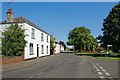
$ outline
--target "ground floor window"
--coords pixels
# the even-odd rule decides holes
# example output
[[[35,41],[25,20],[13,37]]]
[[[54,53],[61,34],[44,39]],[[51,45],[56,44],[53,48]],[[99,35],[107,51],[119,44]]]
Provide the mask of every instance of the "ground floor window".
[[[30,43],[30,55],[31,55],[35,54],[33,52],[33,43]]]
[[[44,45],[41,45],[41,54],[44,54]]]
[[[47,55],[48,53],[48,45],[46,49],[47,49]]]

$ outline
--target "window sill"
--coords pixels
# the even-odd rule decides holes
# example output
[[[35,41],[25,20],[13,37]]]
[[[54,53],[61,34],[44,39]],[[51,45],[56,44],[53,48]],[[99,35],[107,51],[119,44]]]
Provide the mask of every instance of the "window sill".
[[[30,55],[34,55],[34,53],[30,53]]]
[[[36,39],[32,37],[31,39]]]

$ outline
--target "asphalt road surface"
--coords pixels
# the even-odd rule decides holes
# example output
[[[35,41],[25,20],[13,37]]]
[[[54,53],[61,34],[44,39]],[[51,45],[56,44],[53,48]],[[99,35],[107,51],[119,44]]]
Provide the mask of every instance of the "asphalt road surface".
[[[32,78],[98,78],[102,79],[107,78],[110,80],[114,80],[114,78],[118,78],[118,61],[103,60],[94,58],[93,57],[89,57],[76,55],[73,53],[61,53],[53,56],[49,56],[41,58],[37,58],[37,59],[30,60],[23,62],[11,64],[3,65],[2,76],[4,78],[24,78],[32,80]]]

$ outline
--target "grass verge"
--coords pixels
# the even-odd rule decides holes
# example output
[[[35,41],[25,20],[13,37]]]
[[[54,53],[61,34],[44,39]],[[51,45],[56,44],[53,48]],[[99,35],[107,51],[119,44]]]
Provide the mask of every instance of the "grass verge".
[[[118,57],[94,57],[100,59],[112,60],[120,60],[120,58]]]
[[[120,58],[118,57],[105,57],[105,53],[102,54],[102,57],[100,54],[96,53],[89,53],[85,52],[81,53],[79,52],[75,54],[78,55],[82,55],[92,57],[99,59],[114,60],[120,60]]]

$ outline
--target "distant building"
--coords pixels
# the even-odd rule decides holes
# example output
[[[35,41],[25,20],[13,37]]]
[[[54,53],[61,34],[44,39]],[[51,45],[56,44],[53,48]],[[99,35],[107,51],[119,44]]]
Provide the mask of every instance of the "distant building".
[[[64,46],[62,45],[60,45],[60,52],[64,52]]]
[[[59,42],[55,42],[55,54],[59,53],[64,52],[64,46],[63,45],[58,43]]]
[[[55,54],[60,53],[60,46],[56,41],[55,44]]]
[[[3,31],[8,28],[11,24],[14,24],[18,21],[19,26],[23,29],[25,29],[24,35],[25,33],[25,39],[27,42],[26,46],[24,50],[24,59],[28,59],[38,57],[50,55],[50,34],[49,34],[43,30],[41,28],[30,21],[23,17],[21,17],[13,18],[14,12],[13,14],[12,9],[8,9],[7,14],[6,12],[7,20],[4,21],[0,23],[0,27],[1,33],[0,31],[0,36],[2,36],[1,32],[5,32]]]

